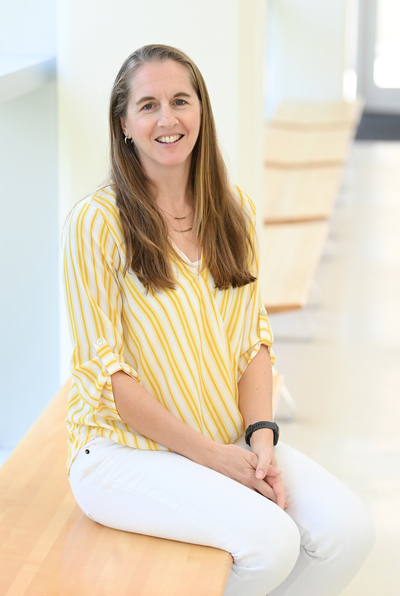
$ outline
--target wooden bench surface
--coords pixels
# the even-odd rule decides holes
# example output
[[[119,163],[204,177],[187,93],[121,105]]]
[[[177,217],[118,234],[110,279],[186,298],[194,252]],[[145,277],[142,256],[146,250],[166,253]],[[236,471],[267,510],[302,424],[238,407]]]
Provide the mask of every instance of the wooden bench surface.
[[[65,414],[69,382],[63,387],[0,469],[0,595],[6,596],[221,596],[224,591],[232,560],[230,553],[213,548],[171,541],[115,530],[99,525],[85,516],[76,503],[69,487],[66,471],[66,439]]]
[[[288,129],[274,128],[266,125],[265,136],[264,165],[268,166],[281,167],[297,167],[342,166],[347,157],[350,143],[353,133],[351,129],[328,130],[311,130],[304,131]]]
[[[343,169],[341,167],[288,169],[264,167],[264,223],[280,223],[328,219],[331,215],[341,182]]]
[[[360,98],[353,102],[340,101],[334,102],[311,102],[287,101],[283,102],[269,122],[271,127],[276,127],[306,129],[314,128],[323,129],[354,128],[358,125],[362,112],[364,103]]]
[[[260,235],[261,264],[260,271],[260,285],[264,303],[268,313],[274,313],[302,308],[306,304],[310,288],[322,251],[328,230],[328,223],[317,222],[266,225]]]

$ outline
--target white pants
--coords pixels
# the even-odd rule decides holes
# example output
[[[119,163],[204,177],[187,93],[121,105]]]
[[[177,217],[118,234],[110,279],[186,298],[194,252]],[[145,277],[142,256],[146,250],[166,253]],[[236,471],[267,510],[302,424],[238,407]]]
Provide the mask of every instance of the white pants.
[[[334,477],[304,455],[281,443],[276,446],[276,455],[289,505],[285,512],[268,499],[225,476],[172,452],[145,451],[122,446],[108,439],[98,438],[81,449],[72,465],[70,476],[71,487],[79,505],[90,518],[104,525],[123,530],[186,542],[212,546],[230,552],[234,560],[224,596],[338,596],[362,565],[375,540],[371,518],[360,500]],[[237,443],[245,447],[242,436]]]

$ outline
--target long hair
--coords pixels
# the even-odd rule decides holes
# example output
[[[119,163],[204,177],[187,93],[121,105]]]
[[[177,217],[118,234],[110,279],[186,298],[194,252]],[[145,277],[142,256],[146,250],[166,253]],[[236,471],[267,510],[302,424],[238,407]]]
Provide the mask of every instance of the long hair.
[[[243,286],[256,280],[250,270],[254,252],[248,229],[248,222],[229,185],[225,166],[218,146],[215,123],[207,89],[200,71],[190,58],[178,49],[163,45],[146,45],[133,52],[124,62],[115,80],[111,95],[109,117],[111,141],[111,178],[116,190],[116,200],[122,221],[127,259],[125,269],[134,272],[147,289],[153,291],[175,287],[175,281],[169,257],[171,253],[180,259],[169,240],[167,226],[155,200],[155,186],[145,173],[134,145],[126,145],[120,121],[126,116],[133,76],[145,63],[173,60],[186,67],[192,85],[201,103],[201,119],[199,135],[192,152],[189,180],[194,199],[194,215],[193,228],[202,251],[204,263],[208,267],[218,289]]]

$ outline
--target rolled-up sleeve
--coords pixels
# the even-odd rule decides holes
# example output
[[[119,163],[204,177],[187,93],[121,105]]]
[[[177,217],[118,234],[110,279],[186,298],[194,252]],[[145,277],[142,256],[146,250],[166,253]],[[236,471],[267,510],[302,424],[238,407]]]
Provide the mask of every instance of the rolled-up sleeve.
[[[249,233],[253,246],[254,253],[250,263],[251,270],[253,274],[257,279],[253,283],[248,285],[248,299],[246,304],[246,308],[242,339],[242,343],[238,367],[238,380],[239,380],[250,362],[258,352],[262,344],[267,346],[270,356],[272,365],[276,358],[272,349],[273,337],[269,322],[268,315],[263,303],[258,277],[259,277],[259,247],[255,231],[256,215],[255,206],[249,197],[243,193],[242,196],[244,200],[246,211],[249,217]]]
[[[257,280],[253,285],[251,292],[251,297],[247,308],[243,334],[241,352],[238,364],[238,380],[239,380],[250,362],[258,352],[262,344],[267,346],[270,356],[272,364],[274,364],[275,358],[272,348],[273,340],[273,335],[270,327],[267,313],[263,305]]]
[[[114,236],[101,211],[86,201],[82,201],[74,210],[69,219],[66,233],[63,270],[63,277],[71,338],[73,345],[73,352],[71,366],[73,381],[79,394],[86,404],[102,417],[120,420],[113,397],[110,375],[119,370],[123,371],[139,382],[140,378],[135,369],[125,361],[121,315],[122,300],[118,281],[118,273],[120,262],[120,252]]]

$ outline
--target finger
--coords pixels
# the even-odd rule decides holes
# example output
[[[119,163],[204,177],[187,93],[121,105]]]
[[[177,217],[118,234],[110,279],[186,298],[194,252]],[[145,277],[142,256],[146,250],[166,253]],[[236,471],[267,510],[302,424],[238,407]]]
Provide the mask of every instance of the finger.
[[[269,473],[269,471],[271,467],[271,461],[270,457],[262,455],[258,457],[258,460],[255,474],[257,479],[264,479]]]
[[[276,478],[270,478],[272,479],[266,481],[272,488],[276,497],[276,502],[281,509],[285,509],[286,497],[285,491],[281,482],[280,476]]]
[[[276,477],[280,475],[281,474],[281,470],[271,465],[266,466],[262,466],[262,464],[258,463],[256,470],[256,477],[260,479],[264,479],[267,476]],[[266,473],[265,469],[267,469]]]
[[[286,499],[285,493],[282,486],[282,489],[277,491],[274,489],[275,494],[277,499],[276,501],[278,506],[283,509],[285,509]]]
[[[263,480],[256,480],[254,484],[254,489],[262,495],[272,501],[276,503],[277,502],[277,498],[275,493],[272,487],[267,483]]]
[[[267,475],[275,477],[281,474],[281,470],[272,465],[269,468]]]
[[[255,454],[250,452],[246,452],[245,456],[248,462],[255,471],[259,462],[258,458]]]

